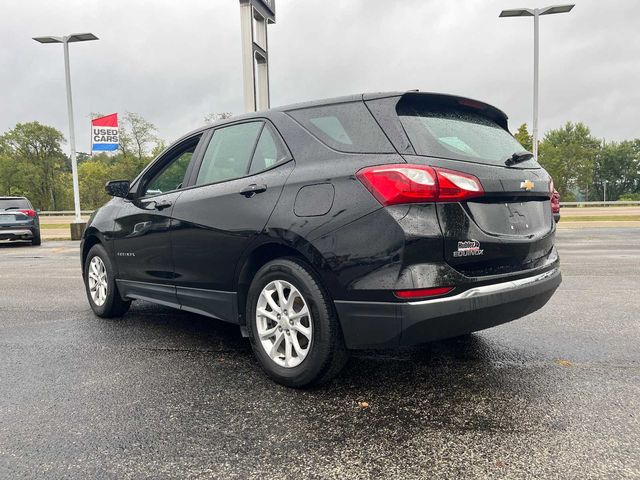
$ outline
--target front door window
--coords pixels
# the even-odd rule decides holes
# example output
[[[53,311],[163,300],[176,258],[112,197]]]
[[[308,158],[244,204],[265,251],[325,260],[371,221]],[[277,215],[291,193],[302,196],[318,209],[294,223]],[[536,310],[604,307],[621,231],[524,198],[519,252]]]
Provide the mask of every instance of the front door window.
[[[186,172],[198,143],[198,137],[184,147],[171,154],[171,158],[167,160],[163,167],[146,182],[140,196],[150,196],[157,195],[180,189],[183,185]]]

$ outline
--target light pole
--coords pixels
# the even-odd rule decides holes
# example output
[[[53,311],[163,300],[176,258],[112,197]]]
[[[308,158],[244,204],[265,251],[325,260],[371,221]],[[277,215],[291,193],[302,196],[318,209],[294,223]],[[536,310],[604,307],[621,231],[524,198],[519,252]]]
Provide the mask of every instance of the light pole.
[[[576,5],[572,4],[553,6],[531,9],[527,8],[504,10],[500,13],[499,17],[511,17],[534,16],[534,57],[533,114],[533,153],[536,160],[538,159],[538,92],[539,78],[538,74],[539,66],[539,16],[545,15],[569,12]]]
[[[607,180],[603,180],[603,187],[604,191],[603,192],[603,203],[606,204],[606,192]]]
[[[75,42],[98,40],[98,37],[91,33],[82,33],[80,34],[72,34],[67,36],[57,37],[52,36],[40,37],[35,37],[34,40],[40,43],[46,44],[53,43],[62,43],[64,48],[64,56],[67,104],[69,125],[69,135],[72,171],[75,218],[75,224],[82,224],[80,204],[77,165],[74,123],[71,88],[69,58],[69,50],[68,43]],[[74,228],[72,224],[71,233],[73,239],[78,239],[81,234],[82,227],[77,228],[74,236]]]

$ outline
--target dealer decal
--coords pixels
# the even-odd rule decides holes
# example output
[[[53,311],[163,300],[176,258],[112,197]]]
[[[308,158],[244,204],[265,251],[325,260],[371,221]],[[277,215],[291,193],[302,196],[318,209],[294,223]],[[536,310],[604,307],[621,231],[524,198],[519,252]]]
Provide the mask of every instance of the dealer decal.
[[[473,240],[458,241],[457,246],[458,250],[453,252],[453,257],[457,257],[476,256],[483,255],[484,250],[480,248],[480,242],[472,239]]]

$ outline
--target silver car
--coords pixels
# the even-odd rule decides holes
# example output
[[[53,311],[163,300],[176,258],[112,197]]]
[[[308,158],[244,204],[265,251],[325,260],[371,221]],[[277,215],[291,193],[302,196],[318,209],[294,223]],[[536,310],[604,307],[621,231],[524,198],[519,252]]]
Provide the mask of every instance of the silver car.
[[[41,240],[39,218],[38,214],[26,197],[0,197],[0,240],[21,240],[30,241],[32,245],[41,245]]]

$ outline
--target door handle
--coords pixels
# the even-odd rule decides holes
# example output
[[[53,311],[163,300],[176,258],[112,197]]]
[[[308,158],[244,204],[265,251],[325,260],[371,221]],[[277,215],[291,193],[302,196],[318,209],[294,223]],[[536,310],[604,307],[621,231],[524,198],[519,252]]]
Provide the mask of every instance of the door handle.
[[[246,187],[240,191],[240,194],[248,198],[249,198],[255,195],[263,192],[267,190],[267,186],[263,184],[251,184]]]
[[[172,204],[172,202],[167,200],[162,200],[154,203],[154,208],[158,210],[162,210],[171,206]]]

